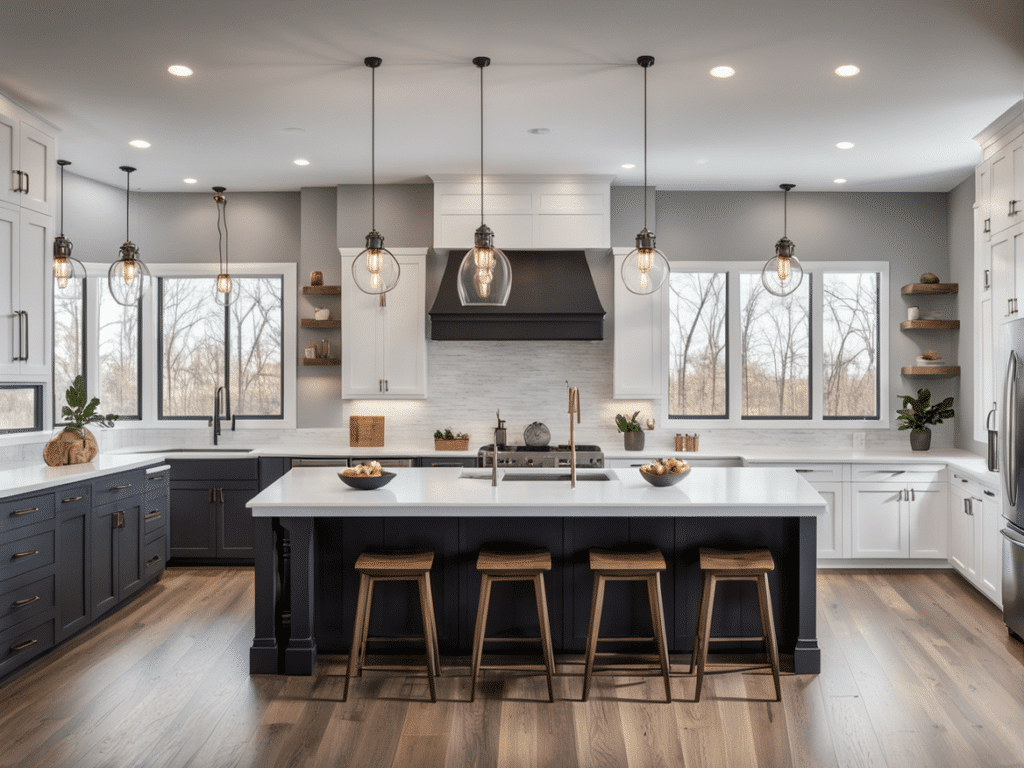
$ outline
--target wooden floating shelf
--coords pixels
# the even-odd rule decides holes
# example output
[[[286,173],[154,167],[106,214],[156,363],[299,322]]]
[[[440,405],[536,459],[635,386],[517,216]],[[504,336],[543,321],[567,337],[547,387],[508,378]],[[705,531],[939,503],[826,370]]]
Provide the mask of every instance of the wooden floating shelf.
[[[900,323],[901,330],[960,330],[960,320],[907,320]]]
[[[960,366],[905,366],[901,368],[901,374],[905,376],[959,376],[961,372]]]
[[[340,358],[299,358],[299,364],[305,366],[340,366]]]
[[[341,320],[327,320],[321,321],[313,319],[302,318],[300,322],[300,328],[307,328],[336,329],[341,327]]]
[[[932,295],[945,294],[958,294],[958,283],[948,283],[927,284],[919,283],[906,285],[901,288],[901,294],[905,295],[914,294],[928,294]]]
[[[321,286],[303,286],[302,291],[303,295],[317,295],[340,296],[341,290],[341,285],[323,285]]]

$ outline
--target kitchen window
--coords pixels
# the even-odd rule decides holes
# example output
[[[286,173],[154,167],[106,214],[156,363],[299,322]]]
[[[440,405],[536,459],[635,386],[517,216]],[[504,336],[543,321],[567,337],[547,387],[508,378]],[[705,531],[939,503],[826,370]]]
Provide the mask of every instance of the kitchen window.
[[[881,318],[888,315],[888,262],[832,262],[804,263],[804,281],[786,298],[770,295],[760,282],[761,262],[674,262],[668,284],[667,417],[721,427],[755,421],[764,427],[836,427],[838,422],[856,422],[888,427],[888,417],[880,408],[886,397],[888,340],[881,330]]]
[[[7,434],[21,432],[41,431],[43,427],[43,384],[0,384],[0,434]]]
[[[62,409],[65,402],[65,393],[72,385],[78,375],[85,375],[85,308],[86,304],[85,295],[87,289],[85,279],[76,279],[62,290],[54,280],[53,301],[53,420],[55,424],[63,424]]]

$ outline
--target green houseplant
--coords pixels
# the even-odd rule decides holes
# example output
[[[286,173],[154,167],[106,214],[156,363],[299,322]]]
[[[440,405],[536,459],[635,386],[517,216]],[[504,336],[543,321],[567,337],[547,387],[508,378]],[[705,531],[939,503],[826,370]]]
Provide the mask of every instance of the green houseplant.
[[[105,428],[113,427],[118,415],[96,413],[100,400],[94,397],[90,400],[87,395],[84,377],[79,374],[65,393],[66,404],[62,408],[62,416],[65,422],[64,428],[48,442],[44,450],[44,459],[49,466],[56,466],[89,462],[97,455],[98,447],[95,438],[86,427],[92,423]]]
[[[645,436],[640,425],[637,420],[640,411],[636,411],[628,420],[623,414],[617,414],[615,420],[618,431],[624,434],[624,448],[627,450],[641,450],[644,448]]]
[[[453,433],[449,427],[444,430],[438,430],[434,432],[435,450],[468,450],[468,445],[469,435],[465,433]]]
[[[899,430],[911,430],[910,440],[912,450],[921,451],[929,450],[931,435],[930,425],[939,425],[946,419],[952,419],[955,415],[953,407],[954,397],[949,397],[936,404],[931,404],[931,394],[928,388],[920,388],[916,397],[909,395],[898,395],[902,400],[903,408],[897,410],[897,420],[901,423]]]

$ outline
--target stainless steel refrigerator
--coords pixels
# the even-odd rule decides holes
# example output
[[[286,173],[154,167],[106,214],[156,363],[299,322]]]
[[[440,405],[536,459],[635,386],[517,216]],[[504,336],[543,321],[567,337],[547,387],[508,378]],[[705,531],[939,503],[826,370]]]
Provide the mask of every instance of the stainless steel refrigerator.
[[[1003,324],[1000,331],[1000,358],[1006,370],[1000,407],[1000,471],[1003,487],[1003,515],[1006,524],[1002,530],[1003,556],[1002,598],[1004,620],[1010,632],[1020,639],[1024,636],[1024,318]]]

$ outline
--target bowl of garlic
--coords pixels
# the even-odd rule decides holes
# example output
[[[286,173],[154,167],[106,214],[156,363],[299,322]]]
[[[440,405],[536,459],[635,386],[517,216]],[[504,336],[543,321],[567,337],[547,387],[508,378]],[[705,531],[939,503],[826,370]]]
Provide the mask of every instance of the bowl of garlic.
[[[690,465],[685,461],[673,458],[661,460],[656,460],[640,467],[640,473],[643,478],[652,485],[658,487],[665,487],[674,485],[683,479],[690,472]]]
[[[383,471],[378,461],[372,461],[368,464],[361,464],[355,467],[351,467],[338,473],[339,478],[347,485],[358,490],[373,490],[383,487],[395,477],[395,473]]]

